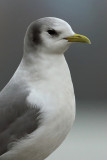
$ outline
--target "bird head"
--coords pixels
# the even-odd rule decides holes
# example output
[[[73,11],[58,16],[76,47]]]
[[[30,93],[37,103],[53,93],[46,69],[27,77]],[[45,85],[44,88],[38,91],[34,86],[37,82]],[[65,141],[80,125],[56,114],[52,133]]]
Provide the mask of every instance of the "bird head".
[[[24,41],[24,49],[26,52],[30,52],[34,51],[34,52],[38,50],[39,52],[50,53],[48,54],[53,53],[58,54],[64,53],[73,42],[79,42],[86,43],[90,44],[90,40],[85,36],[78,34],[74,33],[74,32],[69,24],[63,20],[59,19],[60,18],[48,17],[44,17],[46,18],[42,18],[35,21],[30,24],[27,30]]]

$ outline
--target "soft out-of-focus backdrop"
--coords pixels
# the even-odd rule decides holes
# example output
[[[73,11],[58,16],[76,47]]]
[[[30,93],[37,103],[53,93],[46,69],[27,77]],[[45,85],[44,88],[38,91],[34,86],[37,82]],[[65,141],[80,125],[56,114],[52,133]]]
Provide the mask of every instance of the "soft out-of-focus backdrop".
[[[77,104],[77,114],[75,123],[68,137],[65,141],[63,145],[46,160],[64,159],[71,160],[69,159],[78,160],[88,159],[95,160],[106,160],[107,156],[107,124],[106,126],[107,118],[107,53],[107,0],[80,0],[82,1],[74,0],[36,0],[27,0],[23,1],[13,0],[0,0],[0,90],[4,87],[11,77],[19,64],[22,56],[23,50],[23,40],[26,29],[29,24],[36,19],[47,16],[57,17],[66,20],[72,27],[75,32],[83,34],[87,36],[91,39],[92,45],[82,44],[73,44],[71,48],[67,51],[65,55],[71,71],[74,85]]]

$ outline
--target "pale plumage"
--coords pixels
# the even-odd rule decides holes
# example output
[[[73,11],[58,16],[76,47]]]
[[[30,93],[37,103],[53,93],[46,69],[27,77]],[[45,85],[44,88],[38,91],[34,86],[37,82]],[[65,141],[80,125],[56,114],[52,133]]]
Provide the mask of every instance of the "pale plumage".
[[[65,38],[71,36],[72,38],[75,34],[72,30],[68,23],[64,21],[57,18],[47,17],[38,20],[34,22],[29,26],[25,36],[24,45],[24,54],[21,62],[18,68],[10,81],[5,88],[1,91],[0,96],[0,123],[2,127],[0,127],[0,141],[3,143],[0,143],[0,160],[43,160],[57,148],[62,142],[65,138],[71,128],[72,125],[75,118],[75,99],[73,87],[71,78],[68,66],[64,57],[64,53],[66,49],[70,46],[71,42]]]

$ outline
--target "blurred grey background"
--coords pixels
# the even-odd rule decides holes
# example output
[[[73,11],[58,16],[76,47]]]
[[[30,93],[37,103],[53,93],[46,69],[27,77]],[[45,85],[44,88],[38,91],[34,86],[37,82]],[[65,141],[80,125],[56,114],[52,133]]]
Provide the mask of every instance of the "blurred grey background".
[[[83,44],[73,44],[69,50],[65,54],[67,61],[71,71],[75,92],[77,104],[77,113],[76,120],[71,132],[62,146],[46,160],[64,159],[71,160],[69,159],[78,160],[88,159],[95,160],[107,159],[107,97],[107,43],[107,0],[45,0],[24,0],[20,1],[16,0],[0,0],[0,90],[4,87],[11,77],[19,64],[23,53],[23,40],[26,29],[29,24],[36,19],[47,16],[57,17],[65,20],[72,26],[73,30],[77,33],[83,34],[89,37],[92,43],[91,45]]]

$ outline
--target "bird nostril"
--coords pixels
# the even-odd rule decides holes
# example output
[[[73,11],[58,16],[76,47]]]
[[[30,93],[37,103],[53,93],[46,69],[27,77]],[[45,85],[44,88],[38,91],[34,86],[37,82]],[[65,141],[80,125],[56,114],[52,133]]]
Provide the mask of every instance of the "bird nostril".
[[[81,38],[81,36],[76,36],[79,38]]]

